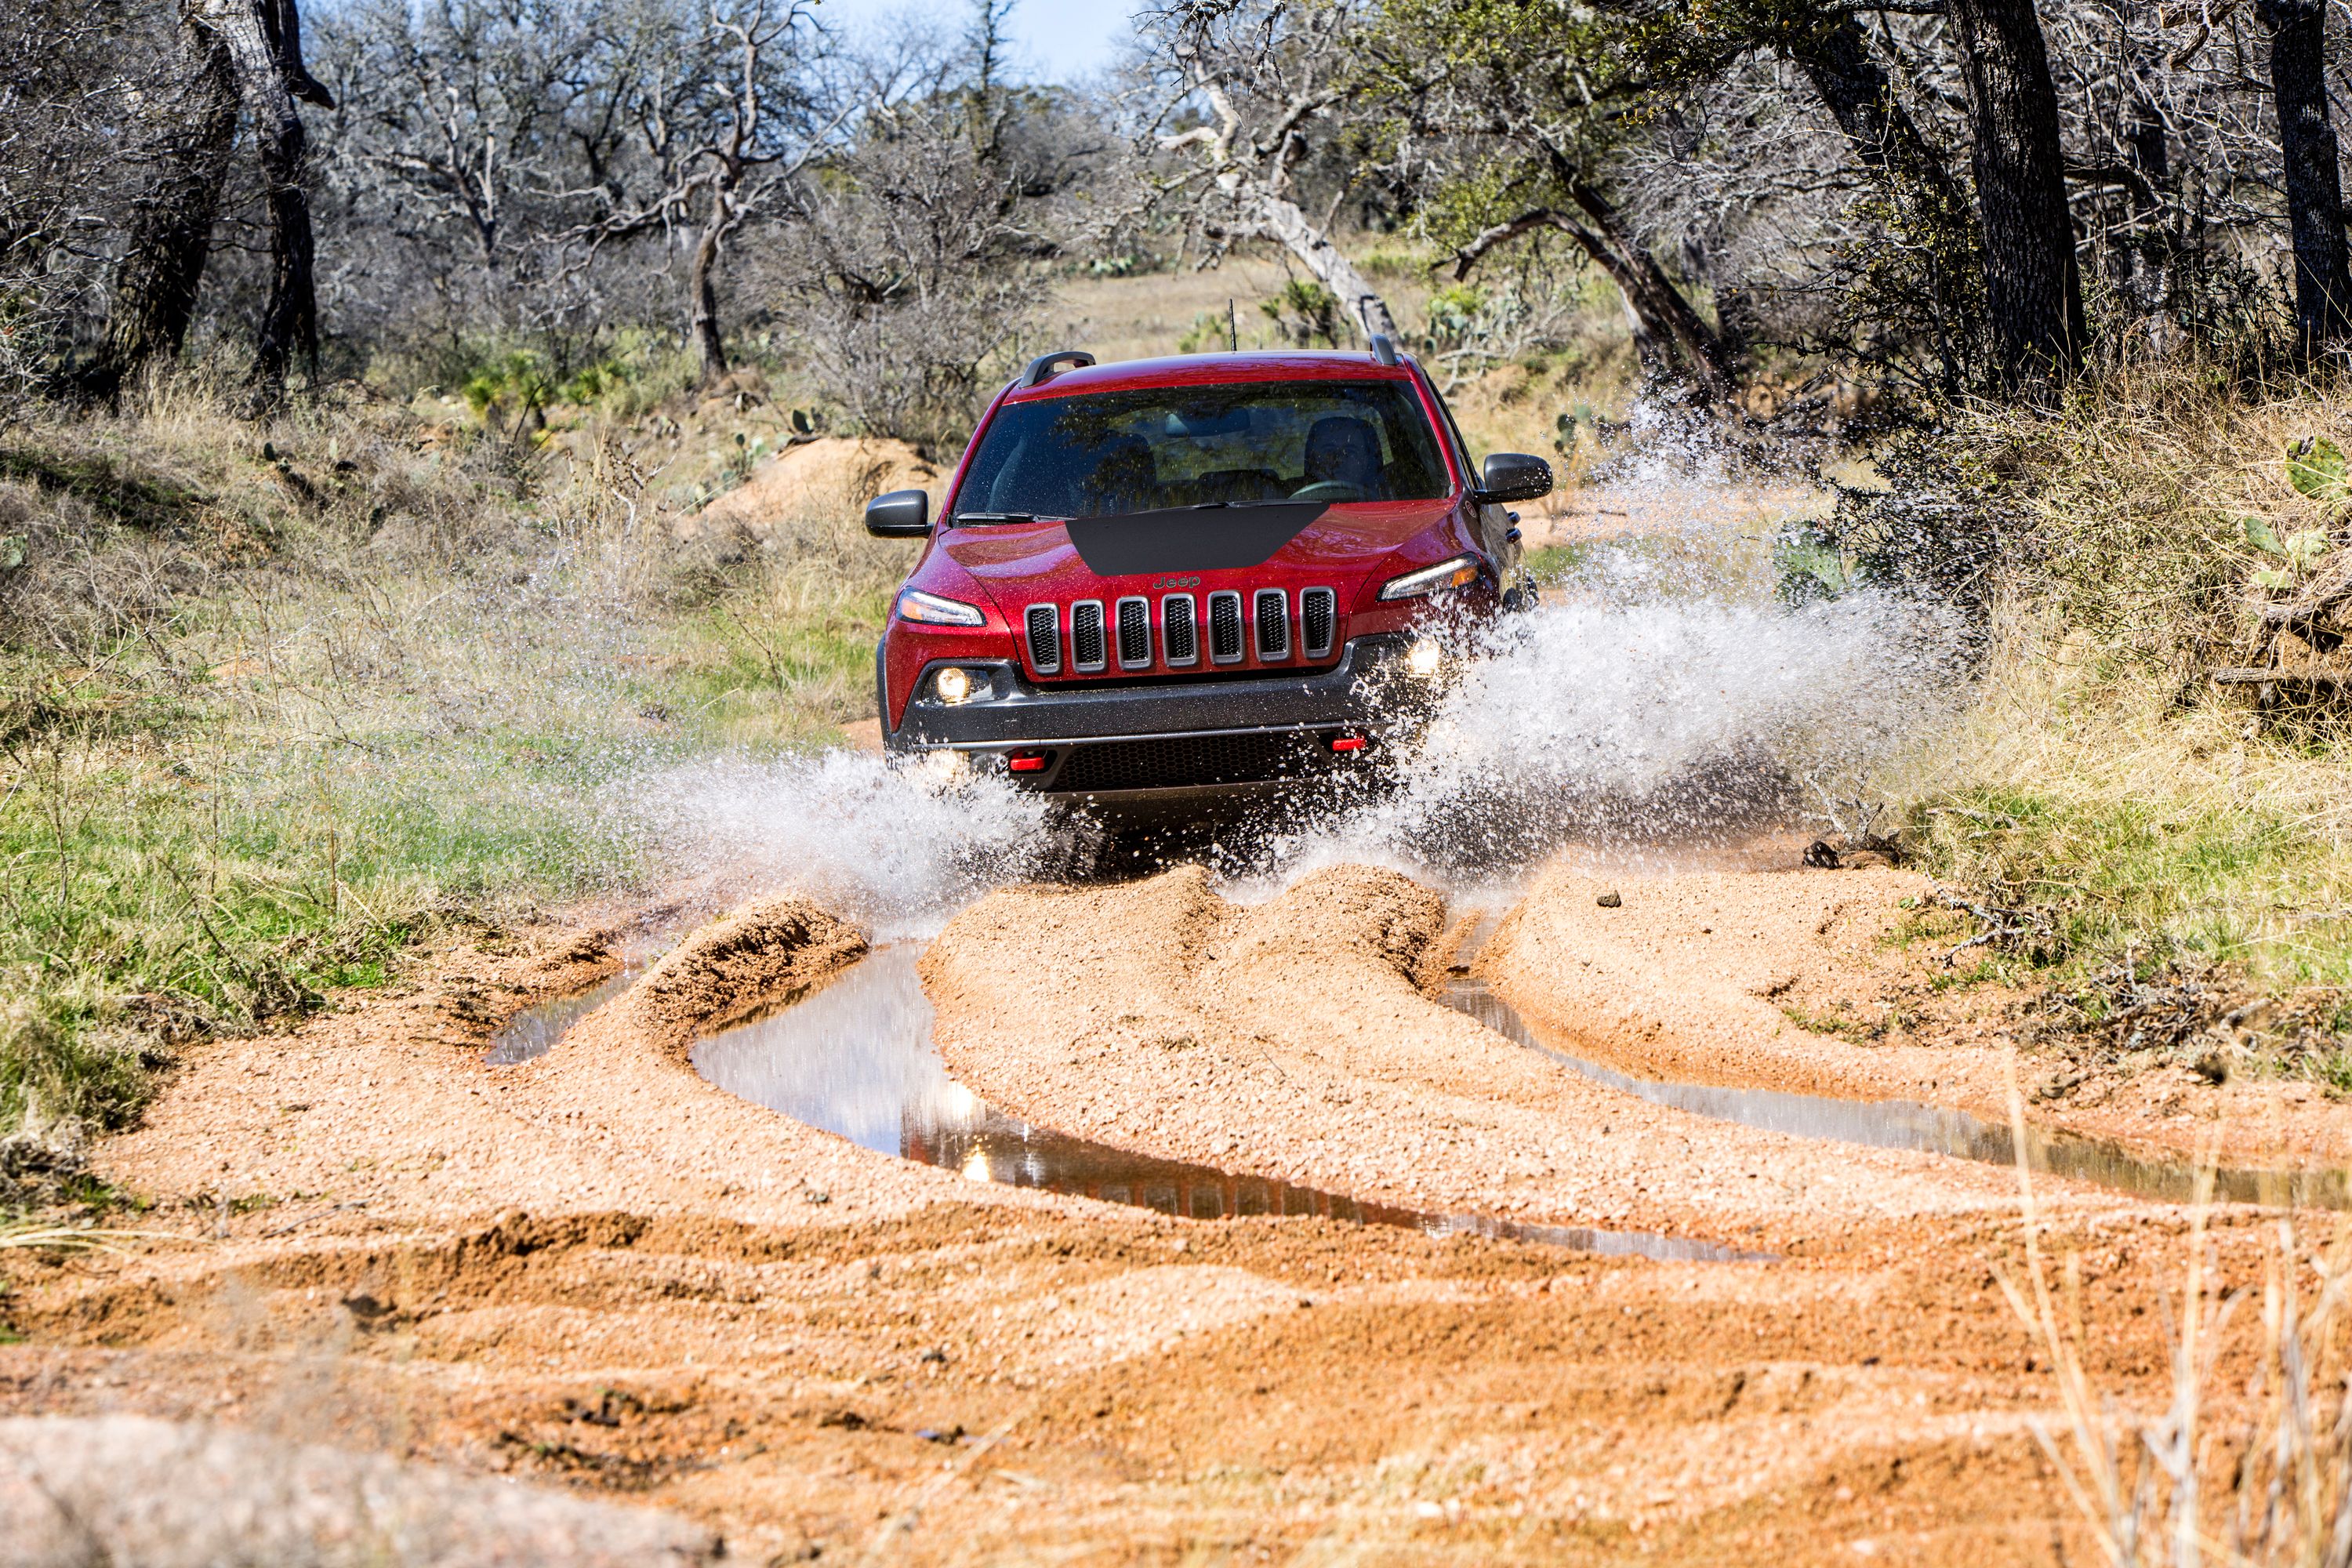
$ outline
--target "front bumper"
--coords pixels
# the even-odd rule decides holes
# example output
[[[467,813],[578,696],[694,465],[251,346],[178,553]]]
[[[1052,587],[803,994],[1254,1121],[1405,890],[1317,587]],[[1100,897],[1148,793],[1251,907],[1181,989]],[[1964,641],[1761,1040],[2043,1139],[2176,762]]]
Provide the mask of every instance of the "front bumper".
[[[898,729],[885,737],[895,752],[958,752],[978,771],[1001,773],[1027,788],[1097,798],[1265,791],[1337,768],[1370,764],[1396,735],[1417,725],[1434,693],[1432,681],[1410,674],[1405,658],[1413,638],[1402,634],[1377,634],[1351,639],[1330,669],[1284,675],[1074,687],[1032,683],[1011,660],[946,660],[973,676],[973,697],[950,705],[933,693],[934,666],[927,667]],[[1368,742],[1360,752],[1333,753],[1328,742],[1342,735]],[[1006,761],[1016,752],[1034,772],[1008,773]]]

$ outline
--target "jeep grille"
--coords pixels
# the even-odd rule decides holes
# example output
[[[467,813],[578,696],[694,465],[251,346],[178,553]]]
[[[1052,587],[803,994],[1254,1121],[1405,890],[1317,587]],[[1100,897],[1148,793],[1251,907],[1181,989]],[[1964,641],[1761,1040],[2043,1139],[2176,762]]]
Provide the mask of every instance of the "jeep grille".
[[[1170,595],[1162,600],[1163,635],[1163,658],[1170,667],[1187,667],[1198,663],[1199,656],[1196,601],[1192,595]]]
[[[1118,600],[1117,605],[1117,635],[1118,663],[1123,669],[1141,669],[1150,668],[1152,662],[1152,651],[1149,600],[1139,596],[1128,596]]]
[[[1263,589],[1254,595],[1253,611],[1257,655],[1262,661],[1277,662],[1289,658],[1290,645],[1287,597],[1281,590]]]
[[[1030,605],[1024,614],[1031,667],[1037,674],[1055,674],[1062,668],[1058,609],[1054,604]]]
[[[1240,594],[1223,590],[1209,595],[1210,651],[1213,661],[1219,663],[1236,663],[1243,658],[1244,651],[1243,617]]]
[[[1300,640],[1304,656],[1309,659],[1327,657],[1331,651],[1337,628],[1336,595],[1332,588],[1308,588],[1301,594],[1299,605]]]
[[[1087,600],[1071,605],[1071,649],[1073,668],[1083,673],[1100,671],[1106,668],[1108,659],[1104,607],[1100,601]]]

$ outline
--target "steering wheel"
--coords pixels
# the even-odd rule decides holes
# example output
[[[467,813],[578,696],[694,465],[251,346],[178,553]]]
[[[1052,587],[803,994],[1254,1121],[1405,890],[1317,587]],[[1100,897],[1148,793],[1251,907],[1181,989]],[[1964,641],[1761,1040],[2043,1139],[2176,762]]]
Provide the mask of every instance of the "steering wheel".
[[[1307,485],[1293,493],[1290,499],[1296,501],[1320,501],[1328,503],[1365,500],[1364,487],[1341,479],[1328,479]]]

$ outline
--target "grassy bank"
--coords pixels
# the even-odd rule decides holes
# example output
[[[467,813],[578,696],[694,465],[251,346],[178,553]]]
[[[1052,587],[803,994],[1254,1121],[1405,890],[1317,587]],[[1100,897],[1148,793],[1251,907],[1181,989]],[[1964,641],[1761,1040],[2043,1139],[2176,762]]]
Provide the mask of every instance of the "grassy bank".
[[[725,432],[688,415],[669,442],[584,418],[559,438],[509,439],[494,421],[440,422],[389,402],[338,397],[258,429],[190,389],[112,417],[57,417],[0,433],[0,1163],[16,1172],[68,1163],[79,1138],[134,1116],[156,1063],[178,1041],[304,1015],[338,989],[382,984],[407,949],[462,926],[479,931],[645,874],[644,848],[627,816],[624,780],[719,745],[770,751],[816,744],[869,704],[871,645],[900,553],[845,534],[855,509],[838,501],[779,520],[767,538],[676,538],[677,513],[612,475],[674,464],[678,446],[726,446]]]
[[[2009,913],[2012,954],[2064,1005],[2096,1021],[2115,1012],[2114,996],[2167,975],[2205,977],[2220,997],[2300,996],[2300,1017],[2332,1019],[2336,992],[2352,983],[2352,778],[2340,712],[2325,706],[2257,712],[2244,689],[2215,685],[2212,669],[2263,665],[2280,657],[2260,606],[2293,595],[2336,559],[2347,497],[2313,483],[2289,448],[2352,429],[2352,402],[2330,387],[2250,392],[2179,372],[2115,379],[2083,388],[2064,408],[2044,416],[1986,413],[1958,422],[1943,445],[1965,516],[2010,519],[1994,601],[1995,632],[1975,708],[1910,782],[1910,833],[1929,869]],[[2340,1047],[2315,1037],[2282,1052],[2278,1042],[2247,1041],[2252,1057],[2322,1068]]]

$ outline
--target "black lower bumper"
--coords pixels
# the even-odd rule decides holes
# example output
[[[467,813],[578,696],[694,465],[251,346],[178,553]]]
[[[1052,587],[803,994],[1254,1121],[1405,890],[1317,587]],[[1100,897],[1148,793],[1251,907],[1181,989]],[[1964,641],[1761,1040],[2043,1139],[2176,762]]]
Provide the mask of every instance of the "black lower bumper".
[[[955,705],[939,700],[928,668],[898,728],[885,738],[894,752],[964,752],[967,764],[1038,791],[1115,801],[1160,795],[1262,792],[1331,773],[1373,766],[1399,731],[1414,725],[1425,710],[1433,685],[1406,668],[1410,637],[1381,634],[1349,641],[1336,666],[1318,673],[1075,687],[1036,685],[1008,662],[953,661],[972,678],[973,698]]]

